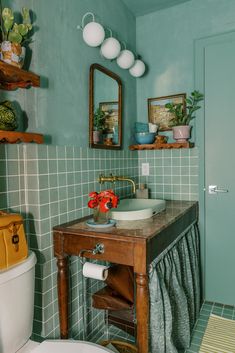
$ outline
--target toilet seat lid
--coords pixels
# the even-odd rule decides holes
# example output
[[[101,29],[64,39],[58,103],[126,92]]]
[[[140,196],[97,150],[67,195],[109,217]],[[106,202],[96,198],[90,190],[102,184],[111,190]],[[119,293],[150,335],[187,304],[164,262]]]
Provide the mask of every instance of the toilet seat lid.
[[[86,353],[112,353],[109,349],[90,342],[81,341],[65,340],[46,340],[32,350],[32,353]]]

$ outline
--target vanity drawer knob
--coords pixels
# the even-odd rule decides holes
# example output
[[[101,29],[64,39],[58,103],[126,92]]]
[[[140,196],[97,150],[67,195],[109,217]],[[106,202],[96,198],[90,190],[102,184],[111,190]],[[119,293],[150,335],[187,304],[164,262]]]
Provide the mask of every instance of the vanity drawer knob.
[[[101,243],[97,243],[94,248],[92,252],[93,255],[98,254],[103,254],[105,250],[104,244]]]

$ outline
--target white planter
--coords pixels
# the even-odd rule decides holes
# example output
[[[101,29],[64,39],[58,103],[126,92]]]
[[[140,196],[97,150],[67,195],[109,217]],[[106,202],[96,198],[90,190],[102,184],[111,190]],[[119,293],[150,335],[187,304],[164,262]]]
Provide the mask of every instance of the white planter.
[[[183,142],[187,142],[187,141],[190,137],[191,126],[187,125],[182,125],[184,126],[176,126],[172,127],[173,133],[173,137],[176,141],[180,143]]]
[[[12,43],[8,41],[3,41],[1,44],[1,60],[7,63],[17,67],[22,68],[24,63],[26,49],[19,44],[17,43]]]
[[[96,144],[100,142],[101,138],[101,132],[99,131],[94,130],[93,133],[93,143]]]

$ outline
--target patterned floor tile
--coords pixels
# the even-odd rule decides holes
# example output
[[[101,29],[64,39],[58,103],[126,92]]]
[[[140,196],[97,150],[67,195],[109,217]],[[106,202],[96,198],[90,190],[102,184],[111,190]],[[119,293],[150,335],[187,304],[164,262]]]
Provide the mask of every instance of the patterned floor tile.
[[[235,320],[235,307],[221,304],[219,303],[208,302],[204,302],[201,308],[200,315],[195,326],[192,337],[191,344],[190,348],[185,351],[185,353],[198,353],[200,349],[200,347],[204,334],[210,314],[212,313],[216,315]]]

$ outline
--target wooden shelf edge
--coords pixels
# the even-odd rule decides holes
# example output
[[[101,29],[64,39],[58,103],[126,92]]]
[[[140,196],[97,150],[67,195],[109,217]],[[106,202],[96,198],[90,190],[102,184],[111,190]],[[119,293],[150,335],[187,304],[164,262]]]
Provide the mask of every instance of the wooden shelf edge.
[[[188,142],[184,142],[186,143],[164,143],[158,144],[160,143],[152,144],[147,144],[133,145],[129,146],[129,149],[132,150],[147,150],[166,149],[173,149],[188,148],[192,148],[194,147],[194,143]]]
[[[27,71],[6,63],[0,60],[0,88],[2,88],[8,90],[14,90],[17,88],[26,88],[31,86],[36,87],[40,87],[40,76],[37,75],[31,72]]]
[[[42,144],[44,140],[42,134],[35,133],[31,133],[12,131],[8,131],[0,130],[0,144],[7,143],[13,144],[21,142],[28,143],[29,143],[33,142],[38,144]]]

